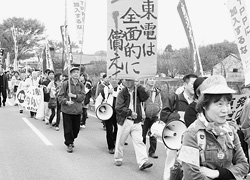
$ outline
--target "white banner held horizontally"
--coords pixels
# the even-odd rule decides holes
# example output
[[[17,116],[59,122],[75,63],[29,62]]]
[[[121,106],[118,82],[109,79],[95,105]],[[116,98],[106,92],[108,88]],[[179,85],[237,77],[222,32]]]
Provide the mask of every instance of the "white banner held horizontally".
[[[107,18],[108,22],[107,55],[107,75],[117,78],[122,78],[137,79],[145,77],[156,76],[157,64],[157,0],[108,0],[108,11]]]
[[[250,31],[249,22],[246,9],[245,2],[244,0],[229,0],[228,3],[227,3],[231,18],[231,20],[237,44],[241,59],[243,66],[245,78],[245,85],[249,84],[250,82]]]

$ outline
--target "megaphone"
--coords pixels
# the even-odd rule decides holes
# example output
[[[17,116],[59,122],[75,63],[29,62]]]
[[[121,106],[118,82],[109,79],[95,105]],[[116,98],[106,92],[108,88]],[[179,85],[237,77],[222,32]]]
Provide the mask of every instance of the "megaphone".
[[[179,150],[181,147],[182,136],[184,132],[185,132],[187,128],[185,124],[182,120],[170,120],[165,126],[162,132],[162,138],[164,145],[168,148],[172,150]]]
[[[113,113],[113,110],[111,105],[107,103],[102,103],[104,104],[99,105],[96,110],[96,117],[100,120],[104,120],[102,121],[108,120],[112,117]]]

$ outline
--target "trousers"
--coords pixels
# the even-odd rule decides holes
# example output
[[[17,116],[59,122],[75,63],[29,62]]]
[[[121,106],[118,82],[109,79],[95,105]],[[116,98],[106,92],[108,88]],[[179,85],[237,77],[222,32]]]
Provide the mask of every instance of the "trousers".
[[[142,135],[143,137],[143,141],[146,145],[146,136],[152,125],[155,121],[153,119],[147,118],[146,118],[143,125],[143,131]],[[150,136],[149,139],[150,144],[149,151],[148,150],[149,154],[151,154],[155,153],[157,145],[157,138],[153,136]]]
[[[139,169],[147,160],[148,162],[148,157],[146,149],[146,145],[143,143],[142,134],[142,130],[141,123],[135,123],[133,122],[135,121],[126,119],[123,125],[122,126],[118,124],[118,130],[116,140],[115,152],[114,157],[115,161],[122,161],[123,159],[123,152],[124,144],[127,139],[129,135],[132,139],[133,145],[135,152],[137,164],[139,165]]]
[[[80,119],[81,115],[74,115],[63,113],[63,122],[64,136],[65,140],[64,144],[67,146],[69,146],[69,144],[73,144],[74,143],[74,139],[76,139],[78,135],[80,128]]]

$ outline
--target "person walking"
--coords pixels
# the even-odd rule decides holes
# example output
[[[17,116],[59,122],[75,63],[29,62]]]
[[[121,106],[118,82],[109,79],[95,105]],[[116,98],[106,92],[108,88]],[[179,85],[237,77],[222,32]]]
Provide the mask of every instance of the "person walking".
[[[184,118],[185,110],[187,109],[188,105],[192,103],[193,101],[194,92],[193,85],[198,76],[194,74],[188,74],[183,77],[184,86],[184,90],[181,94],[177,95],[178,94],[173,94],[166,100],[165,101],[163,105],[163,108],[160,114],[160,119],[166,123],[170,121],[171,120],[182,120],[184,123]],[[175,158],[177,154],[177,150],[173,150],[166,148],[166,153],[167,155],[165,163],[164,176],[164,180],[169,180],[170,178],[170,169],[174,166],[175,160]]]
[[[142,114],[141,103],[145,101],[149,98],[149,94],[146,91],[144,87],[138,84],[137,81],[135,85],[135,80],[129,79],[125,79],[123,82],[124,88],[120,92],[117,97],[116,102],[116,107],[115,107],[117,115],[118,130],[116,139],[115,152],[114,157],[116,166],[121,166],[123,159],[123,147],[126,140],[129,135],[132,139],[136,156],[136,159],[140,170],[145,170],[143,169],[150,168],[154,163],[149,162],[147,153],[146,146],[143,142],[142,133],[142,128],[141,124],[142,120]]]
[[[159,89],[155,87],[155,81],[153,80],[147,80],[146,85],[146,90],[149,91],[150,95],[150,97],[144,102],[145,120],[143,124],[143,131],[142,135],[143,137],[143,141],[146,145],[146,136],[149,131],[150,134],[150,129],[153,123],[154,123],[158,120],[160,112],[162,108],[162,103],[160,91]],[[148,153],[149,157],[155,158],[159,158],[158,157],[155,153],[157,145],[157,138],[154,136],[150,136],[149,139],[150,145]]]
[[[89,106],[90,100],[92,93],[92,82],[88,79],[88,75],[84,73],[83,72],[80,76],[80,81],[84,84],[85,88],[85,98],[83,102],[83,111],[81,117],[80,127],[82,128],[86,128],[87,111]]]
[[[73,151],[74,145],[74,141],[77,137],[80,129],[80,121],[82,110],[82,103],[85,97],[85,90],[84,86],[79,80],[79,69],[76,67],[72,67],[70,70],[70,77],[69,81],[64,81],[60,90],[58,97],[59,102],[61,105],[61,110],[63,114],[63,122],[64,136],[65,140],[64,143],[67,147],[67,152],[72,153]],[[70,82],[70,86],[69,88],[69,84]]]
[[[0,108],[2,105],[2,103],[4,107],[5,105],[7,96],[7,92],[9,89],[8,84],[8,80],[6,76],[3,71],[2,65],[0,65]],[[1,101],[1,95],[3,99]]]

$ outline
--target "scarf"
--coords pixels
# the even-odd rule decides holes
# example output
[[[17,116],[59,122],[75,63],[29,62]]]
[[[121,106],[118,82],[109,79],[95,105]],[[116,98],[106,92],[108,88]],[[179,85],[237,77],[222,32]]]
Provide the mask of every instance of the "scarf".
[[[225,124],[218,124],[214,122],[208,122],[206,118],[203,113],[199,113],[198,116],[201,122],[205,125],[206,129],[206,130],[211,132],[217,136],[217,140],[221,146],[224,151],[228,150],[227,149],[227,147],[231,149],[235,148],[231,138],[230,137],[229,133],[233,133],[233,132],[228,123],[228,122],[223,123]]]

